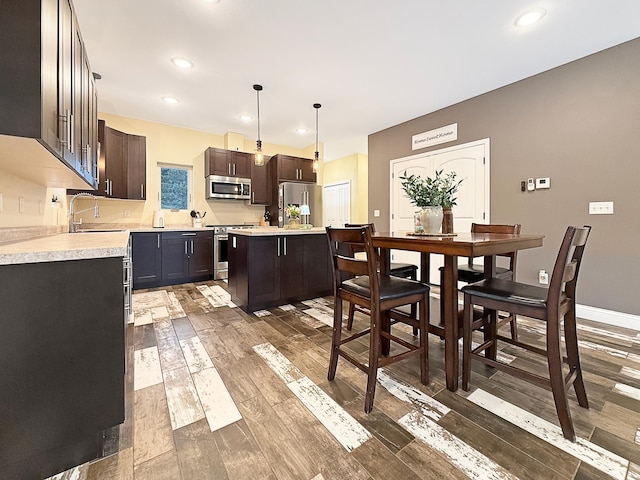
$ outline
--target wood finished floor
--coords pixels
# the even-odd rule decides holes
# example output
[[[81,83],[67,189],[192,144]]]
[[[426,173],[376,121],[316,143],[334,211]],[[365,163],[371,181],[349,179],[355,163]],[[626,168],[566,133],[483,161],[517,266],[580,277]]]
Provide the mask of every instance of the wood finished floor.
[[[225,283],[214,281],[133,292],[134,323],[128,326],[128,363],[125,423],[108,433],[105,457],[54,476],[55,480],[125,479],[129,480],[262,479],[452,479],[475,478],[500,479],[592,479],[609,478],[640,480],[640,333],[580,320],[580,349],[591,409],[580,409],[572,394],[571,408],[579,439],[575,445],[562,440],[550,392],[480,366],[474,366],[470,392],[448,392],[444,387],[443,343],[436,337],[430,337],[430,385],[420,385],[417,360],[408,360],[386,367],[379,377],[373,413],[363,413],[365,375],[341,358],[335,382],[326,381],[330,342],[332,298],[327,298],[248,314],[230,304]],[[515,364],[543,371],[544,363],[509,346],[499,353]],[[520,337],[543,344],[542,331],[534,322],[519,319]],[[367,336],[352,347],[356,354],[367,355]],[[358,314],[353,330],[366,325],[367,318]],[[407,328],[400,334],[410,341],[416,341]],[[437,299],[433,300],[432,315],[437,315]]]

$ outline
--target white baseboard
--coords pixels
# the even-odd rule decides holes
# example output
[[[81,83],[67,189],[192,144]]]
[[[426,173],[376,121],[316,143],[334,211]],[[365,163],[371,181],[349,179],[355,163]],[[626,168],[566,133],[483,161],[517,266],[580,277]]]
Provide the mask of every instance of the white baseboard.
[[[640,316],[598,308],[596,307],[582,305],[576,304],[576,317],[621,327],[640,331]]]

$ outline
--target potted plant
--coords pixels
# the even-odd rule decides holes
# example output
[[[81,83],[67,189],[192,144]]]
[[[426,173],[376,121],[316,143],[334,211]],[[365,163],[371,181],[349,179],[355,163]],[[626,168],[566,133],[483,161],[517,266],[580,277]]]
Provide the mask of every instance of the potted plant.
[[[456,194],[462,181],[457,179],[457,172],[450,172],[443,176],[443,170],[437,170],[434,177],[423,178],[417,175],[404,175],[400,177],[402,187],[406,195],[412,203],[422,210],[416,214],[415,232],[438,233],[443,226],[443,233],[453,233],[453,226],[451,209],[456,203]],[[446,216],[442,213],[444,209]]]
[[[289,204],[285,209],[285,214],[290,218],[288,224],[291,228],[295,228],[295,227],[300,225],[300,221],[301,209],[299,206]]]

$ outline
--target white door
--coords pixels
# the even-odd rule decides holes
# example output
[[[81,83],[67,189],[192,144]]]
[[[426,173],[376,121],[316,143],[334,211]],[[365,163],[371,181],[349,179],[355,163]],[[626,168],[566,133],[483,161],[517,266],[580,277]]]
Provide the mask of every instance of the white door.
[[[335,228],[341,227],[350,222],[350,208],[351,204],[350,197],[350,182],[344,182],[330,185],[323,186],[323,226],[331,226]]]
[[[405,195],[401,185],[400,176],[414,174],[422,176],[432,175],[438,170],[443,170],[444,174],[455,170],[459,179],[464,179],[458,191],[456,204],[453,208],[454,232],[470,232],[471,223],[489,223],[489,138],[479,141],[391,161],[391,218],[390,223],[392,231],[413,231],[413,214],[418,208],[411,204]],[[419,254],[412,252],[392,251],[392,261],[419,265]],[[430,283],[440,284],[438,268],[444,264],[440,255],[431,255]]]

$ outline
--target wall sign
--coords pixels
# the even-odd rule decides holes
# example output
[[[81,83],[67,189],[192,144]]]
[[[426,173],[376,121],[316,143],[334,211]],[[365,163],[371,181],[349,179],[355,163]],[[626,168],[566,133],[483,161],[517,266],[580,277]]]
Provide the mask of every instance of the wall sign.
[[[457,123],[442,127],[412,136],[412,150],[420,149],[439,144],[457,140]]]

